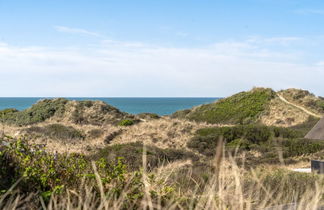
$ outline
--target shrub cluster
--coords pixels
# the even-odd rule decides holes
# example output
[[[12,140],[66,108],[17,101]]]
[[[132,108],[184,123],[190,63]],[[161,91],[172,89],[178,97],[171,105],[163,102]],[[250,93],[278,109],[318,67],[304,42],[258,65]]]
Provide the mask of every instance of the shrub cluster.
[[[1,121],[8,124],[12,124],[20,126],[33,124],[35,123],[42,122],[51,117],[55,114],[59,115],[64,113],[65,109],[65,105],[67,102],[67,100],[62,98],[58,98],[60,99],[45,99],[40,101],[32,106],[32,107],[22,111],[18,111],[14,109],[7,109],[0,111],[0,115]]]
[[[45,200],[49,198],[51,194],[63,192],[65,188],[73,189],[77,189],[80,184],[85,181],[96,183],[96,176],[93,171],[92,162],[95,164],[102,183],[111,188],[109,192],[112,192],[118,197],[125,186],[129,187],[129,198],[140,197],[143,191],[139,190],[143,185],[139,176],[133,176],[129,179],[127,175],[126,165],[123,162],[122,158],[116,158],[116,162],[107,162],[105,158],[100,158],[94,162],[84,155],[74,154],[67,155],[63,154],[50,154],[34,146],[30,145],[24,140],[12,141],[8,147],[1,146],[0,159],[0,191],[5,191],[11,187],[15,182],[21,178],[18,187],[21,191],[27,193],[36,192],[40,192]]]
[[[190,111],[186,110],[174,113],[173,117],[185,117],[191,120],[210,123],[218,123],[241,124],[247,124],[251,123],[256,122],[258,117],[266,108],[272,98],[275,97],[275,93],[272,89],[256,88],[251,91],[247,92],[243,92],[239,93],[227,98],[219,100],[217,102],[200,106]]]
[[[197,150],[198,152],[207,156],[211,156],[215,154],[216,147],[219,140],[225,140],[227,148],[237,148],[248,150],[253,149],[265,152],[273,152],[275,147],[282,147],[285,156],[293,156],[303,154],[312,153],[324,148],[322,143],[301,139],[303,136],[303,132],[288,128],[274,127],[270,127],[259,125],[238,125],[240,126],[226,127],[222,127],[204,128],[197,131],[195,136],[188,142],[188,147]]]
[[[37,133],[42,135],[47,136],[53,139],[65,140],[76,139],[83,139],[85,138],[84,134],[80,131],[76,129],[71,126],[65,126],[61,124],[51,124],[43,127],[33,126],[29,128],[26,129],[27,132],[32,132]]]
[[[142,159],[143,157],[143,144],[139,142],[133,142],[135,143],[120,144],[112,145],[102,149],[90,158],[95,160],[99,159],[103,157],[108,161],[116,161],[116,157],[123,157],[126,164],[130,170],[135,170],[141,168],[143,165]],[[161,165],[178,160],[187,159],[198,160],[198,157],[194,154],[190,152],[182,150],[170,149],[163,149],[153,146],[146,146],[147,161],[148,165],[148,170],[150,170]]]
[[[125,120],[121,120],[118,124],[120,126],[130,126],[135,124],[135,121],[131,119],[123,119]]]

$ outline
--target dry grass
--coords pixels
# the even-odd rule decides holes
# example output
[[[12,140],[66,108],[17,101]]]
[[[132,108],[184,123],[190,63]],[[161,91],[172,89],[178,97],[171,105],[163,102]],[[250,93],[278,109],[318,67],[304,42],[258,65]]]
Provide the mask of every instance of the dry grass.
[[[323,204],[322,196],[324,195],[323,177],[314,175],[310,175],[315,181],[310,184],[305,186],[301,183],[293,184],[289,184],[290,175],[296,172],[285,171],[278,179],[274,178],[277,182],[269,182],[269,176],[270,178],[279,167],[266,167],[249,170],[244,169],[236,164],[235,157],[229,157],[225,159],[223,155],[217,155],[214,161],[215,169],[211,175],[210,179],[204,184],[200,183],[193,184],[189,190],[182,191],[181,188],[174,191],[171,197],[163,197],[166,195],[165,188],[174,182],[174,174],[183,175],[177,172],[183,168],[192,166],[190,162],[183,162],[173,163],[173,165],[161,167],[154,172],[156,178],[156,182],[151,182],[145,168],[145,155],[143,155],[143,170],[144,196],[138,200],[134,201],[134,209],[168,209],[192,209],[196,210],[205,209],[233,209],[237,210],[264,209],[316,209]],[[43,209],[59,210],[60,209],[69,209],[73,210],[82,209],[122,209],[126,201],[125,195],[128,191],[127,185],[119,198],[108,196],[110,192],[105,190],[100,178],[96,172],[95,164],[93,166],[97,182],[96,186],[90,186],[84,183],[80,185],[79,190],[71,190],[67,189],[63,194],[53,195],[47,205],[41,198],[39,198]],[[8,192],[0,197],[0,209],[33,209],[37,207],[31,203],[36,195],[22,196],[16,191],[12,187]],[[191,179],[189,172],[181,179]],[[99,187],[99,195],[94,192],[94,187]],[[153,191],[160,193],[154,196],[149,193]],[[223,152],[221,148],[218,152]],[[202,187],[202,191],[197,190]]]
[[[299,109],[282,101],[279,97],[275,97],[277,98],[272,99],[270,103],[268,112],[261,116],[260,120],[262,124],[269,126],[274,126],[287,127],[297,125],[306,122],[310,115]]]
[[[123,127],[107,124],[99,126],[88,124],[81,125],[72,123],[68,120],[58,120],[54,118],[47,120],[44,122],[22,127],[5,125],[4,128],[6,135],[17,137],[27,136],[31,143],[37,144],[46,145],[46,152],[71,153],[78,153],[89,154],[100,148],[107,146],[107,142],[105,142],[106,137],[114,134],[115,133],[120,133],[108,144],[120,144],[140,141],[146,144],[153,145],[162,148],[187,149],[186,144],[194,134],[196,130],[204,127],[215,126],[231,126],[229,125],[209,125],[205,123],[197,123],[186,120],[172,119],[168,117],[164,117],[159,119],[146,120],[132,126]],[[82,132],[85,136],[85,140],[79,140],[59,141],[56,139],[52,139],[47,136],[41,135],[36,135],[26,132],[26,129],[34,126],[43,127],[57,123],[66,126],[70,126]],[[94,138],[88,135],[91,131],[97,129],[101,130],[102,134],[98,137]]]
[[[190,138],[194,135],[195,131],[201,128],[213,126],[225,126],[223,125],[209,125],[205,123],[200,123],[192,122],[187,120],[173,119],[166,117],[162,117],[164,118],[143,122],[135,125],[128,128],[124,130],[122,134],[112,141],[112,144],[120,144],[139,141],[149,145],[153,145],[162,148],[187,149],[186,145]]]

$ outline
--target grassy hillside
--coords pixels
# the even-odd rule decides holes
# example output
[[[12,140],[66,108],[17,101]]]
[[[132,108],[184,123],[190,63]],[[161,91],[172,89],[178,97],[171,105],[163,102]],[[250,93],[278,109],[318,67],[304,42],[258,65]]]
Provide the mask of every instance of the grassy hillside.
[[[203,105],[186,110],[176,112],[171,116],[175,118],[186,119],[198,122],[204,122],[212,124],[252,124],[256,123],[271,126],[277,126],[286,127],[297,126],[301,124],[309,122],[310,117],[315,118],[314,121],[318,120],[320,116],[324,115],[324,101],[321,97],[317,97],[307,91],[295,89],[290,89],[276,92],[271,89],[263,88],[255,88],[250,91],[242,92],[215,102],[210,104]]]
[[[0,117],[1,121],[8,124],[12,124],[20,126],[32,124],[42,122],[51,117],[55,115],[53,114],[62,115],[65,111],[65,106],[68,101],[69,100],[63,99],[45,99],[47,100],[42,100],[32,106],[32,107],[22,111],[20,111],[13,109],[7,109],[0,111]]]
[[[193,108],[192,110],[185,110],[174,113],[172,116],[178,118],[184,118],[200,122],[214,123],[233,124],[244,124],[253,123],[257,121],[259,116],[266,110],[271,100],[275,97],[275,93],[273,90],[264,88],[256,88],[250,91],[239,93],[227,98],[218,101],[214,103],[208,104]]]
[[[21,126],[25,126],[37,123],[43,122],[51,118],[55,118],[56,121],[68,121],[74,124],[85,124],[100,125],[108,123],[113,124],[117,123],[125,118],[134,118],[134,116],[120,111],[116,108],[105,103],[101,101],[71,101],[61,98],[56,99],[48,99],[42,100],[33,105],[29,108],[21,111],[14,109],[6,109],[0,111],[0,118],[1,122],[11,125]]]
[[[304,139],[303,137],[319,119],[306,114],[301,110],[281,100],[273,90],[264,88],[256,88],[247,92],[242,92],[214,103],[175,113],[172,117],[183,118],[177,119],[145,113],[134,116],[123,112],[100,101],[68,101],[64,99],[44,100],[23,111],[8,109],[1,111],[3,132],[0,139],[0,209],[98,209],[184,209],[263,209],[283,204],[297,202],[300,209],[315,209],[324,202],[324,176],[292,172],[290,168],[309,167],[311,158],[324,159],[324,142]],[[296,123],[288,128],[271,126],[263,122],[275,123],[279,121]],[[231,124],[236,125],[214,125],[216,124]]]
[[[306,90],[296,89],[292,88],[290,89],[284,90],[277,92],[281,95],[287,100],[294,103],[302,106],[307,108],[316,113],[320,114],[324,114],[324,99],[321,97],[317,97],[313,94]]]

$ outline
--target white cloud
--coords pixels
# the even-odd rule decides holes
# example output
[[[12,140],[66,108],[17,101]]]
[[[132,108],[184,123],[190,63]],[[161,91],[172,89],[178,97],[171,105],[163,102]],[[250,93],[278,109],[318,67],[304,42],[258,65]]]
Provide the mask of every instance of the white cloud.
[[[302,37],[290,36],[277,37],[273,37],[263,38],[265,37],[252,36],[246,41],[249,43],[255,43],[259,45],[262,44],[269,44],[286,45],[293,44],[299,41],[303,41],[304,40]]]
[[[304,14],[302,15],[311,14],[324,15],[324,10],[322,9],[301,9],[293,11],[298,14]]]
[[[4,44],[0,44],[0,77],[2,81],[0,85],[0,96],[226,96],[239,91],[246,90],[254,86],[266,86],[278,89],[290,87],[297,87],[311,90],[318,94],[324,94],[324,89],[320,90],[324,73],[321,65],[302,64],[300,55],[284,53],[265,48],[261,45],[247,41],[239,42],[229,42],[217,43],[209,46],[197,48],[174,48],[148,45],[138,42],[126,42],[111,40],[106,40],[99,46],[89,49],[52,49],[40,47],[16,47]]]
[[[81,34],[91,36],[102,37],[100,36],[103,36],[98,33],[90,31],[83,29],[78,28],[74,28],[63,26],[56,26],[53,28],[59,32],[70,33],[77,34]]]

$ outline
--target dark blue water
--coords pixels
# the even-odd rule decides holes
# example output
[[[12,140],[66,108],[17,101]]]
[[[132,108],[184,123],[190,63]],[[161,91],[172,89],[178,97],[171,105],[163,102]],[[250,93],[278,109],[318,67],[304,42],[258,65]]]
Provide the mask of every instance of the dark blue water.
[[[186,109],[199,105],[214,102],[220,98],[66,98],[73,100],[100,100],[105,102],[125,112],[136,114],[145,112],[154,113],[161,115],[167,115],[179,110]],[[26,109],[39,100],[44,98],[0,98],[0,110],[8,108],[14,108],[20,110]]]

